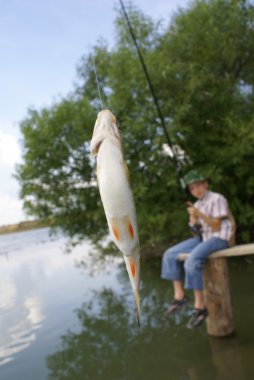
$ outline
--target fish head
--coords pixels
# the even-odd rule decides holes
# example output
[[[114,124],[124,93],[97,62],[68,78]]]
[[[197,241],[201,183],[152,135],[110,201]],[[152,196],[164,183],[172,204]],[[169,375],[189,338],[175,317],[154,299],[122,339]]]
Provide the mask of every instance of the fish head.
[[[91,153],[93,156],[97,155],[101,144],[105,139],[109,139],[120,144],[120,133],[117,124],[117,120],[116,118],[111,111],[107,110],[103,110],[98,113],[93,132],[91,143]]]

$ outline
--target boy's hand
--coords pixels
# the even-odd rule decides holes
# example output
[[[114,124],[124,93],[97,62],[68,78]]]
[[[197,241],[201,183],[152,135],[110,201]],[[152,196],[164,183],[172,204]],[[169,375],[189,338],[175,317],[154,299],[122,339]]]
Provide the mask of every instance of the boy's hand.
[[[190,223],[193,225],[197,223],[198,218],[200,218],[204,220],[212,229],[213,231],[217,231],[220,229],[221,223],[221,219],[219,218],[211,218],[204,214],[196,208],[195,208],[191,202],[186,202],[187,206],[188,204],[187,211],[189,214],[190,219]]]
[[[187,211],[190,216],[190,217],[194,218],[198,218],[200,215],[200,211],[196,208],[195,208],[191,202],[186,202],[187,206],[188,204]]]

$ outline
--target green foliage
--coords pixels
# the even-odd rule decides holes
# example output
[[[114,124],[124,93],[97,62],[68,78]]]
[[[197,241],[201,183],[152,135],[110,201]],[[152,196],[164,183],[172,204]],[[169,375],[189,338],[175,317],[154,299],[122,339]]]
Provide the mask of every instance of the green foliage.
[[[173,127],[176,135],[180,131],[178,142],[191,159],[194,167],[202,167],[213,180],[213,189],[223,193],[227,197],[238,222],[238,240],[248,241],[254,238],[253,230],[254,216],[252,205],[253,201],[253,171],[254,167],[252,146],[253,142],[253,117],[254,105],[253,101],[254,37],[254,7],[249,1],[236,1],[214,0],[212,1],[196,1],[187,12],[181,12],[169,27],[168,31],[161,39],[159,50],[159,56],[168,57],[168,64],[161,68],[164,80],[161,81],[161,99],[167,91],[170,95],[170,114],[173,120]]]
[[[162,145],[166,142],[147,83],[132,41],[121,13],[117,10],[116,26],[117,38],[115,46],[110,51],[105,41],[99,41],[91,53],[82,58],[78,68],[78,84],[72,96],[40,111],[30,110],[27,117],[21,124],[24,141],[24,163],[19,167],[17,176],[20,182],[26,209],[33,215],[62,227],[71,237],[88,238],[95,242],[107,234],[107,228],[94,177],[94,165],[89,156],[89,143],[97,111],[101,110],[91,56],[95,59],[104,106],[112,110],[119,120],[126,160],[130,169],[137,212],[141,244],[145,252],[154,250],[161,253],[165,246],[187,236],[187,219],[183,198],[172,161],[163,152]],[[179,11],[165,30],[160,32],[160,23],[156,23],[132,6],[127,9],[148,68],[173,142],[185,152],[185,162],[183,170],[188,170],[190,166],[200,168],[212,178],[213,189],[223,193],[228,199],[238,224],[238,240],[247,242],[254,238],[253,226],[254,222],[253,201],[254,175],[253,145],[254,141],[253,117],[254,112],[254,7],[249,1],[223,0],[193,1],[188,9]]]
[[[99,222],[104,217],[99,204],[99,199],[89,155],[89,144],[95,113],[86,98],[78,99],[73,98],[61,100],[58,104],[54,104],[50,109],[43,109],[39,112],[35,110],[29,110],[29,115],[21,124],[21,128],[24,138],[24,151],[23,155],[24,163],[18,169],[18,177],[22,185],[21,195],[25,201],[25,207],[29,213],[54,226],[61,226],[70,236],[79,235],[88,235],[95,240],[99,238],[101,234],[105,232],[106,226]]]

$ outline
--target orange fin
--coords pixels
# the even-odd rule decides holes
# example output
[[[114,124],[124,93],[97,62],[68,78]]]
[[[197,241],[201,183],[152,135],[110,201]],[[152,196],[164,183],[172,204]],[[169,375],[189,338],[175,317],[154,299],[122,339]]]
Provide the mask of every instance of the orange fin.
[[[115,227],[112,228],[113,232],[114,235],[117,240],[120,240],[119,232],[117,228]]]
[[[132,225],[130,221],[128,224],[128,231],[131,238],[134,239],[134,230]]]
[[[112,231],[116,239],[119,241],[120,239],[119,229],[117,224],[116,221],[112,221]]]
[[[131,271],[133,277],[135,278],[136,272],[135,264],[133,262],[131,258],[129,258],[129,260]]]

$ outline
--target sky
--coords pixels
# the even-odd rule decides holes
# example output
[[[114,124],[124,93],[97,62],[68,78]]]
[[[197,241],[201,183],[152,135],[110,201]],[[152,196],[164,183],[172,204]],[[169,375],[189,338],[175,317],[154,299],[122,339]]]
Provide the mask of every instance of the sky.
[[[38,109],[52,104],[53,100],[66,95],[73,90],[76,74],[76,68],[82,55],[89,53],[98,40],[102,37],[113,47],[115,38],[114,21],[116,14],[115,8],[119,6],[119,0],[0,0],[0,144],[0,226],[19,222],[28,219],[22,207],[22,201],[19,196],[19,184],[13,176],[15,172],[15,166],[22,162],[22,137],[19,127],[20,121],[26,117],[28,108],[32,107]],[[165,0],[133,0],[132,2],[146,14],[156,20],[163,19],[166,25],[174,13],[181,7],[185,8],[190,1],[186,0],[169,1]],[[127,0],[123,2],[127,5]]]

